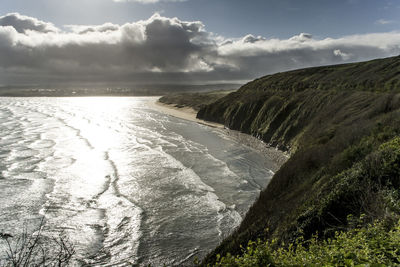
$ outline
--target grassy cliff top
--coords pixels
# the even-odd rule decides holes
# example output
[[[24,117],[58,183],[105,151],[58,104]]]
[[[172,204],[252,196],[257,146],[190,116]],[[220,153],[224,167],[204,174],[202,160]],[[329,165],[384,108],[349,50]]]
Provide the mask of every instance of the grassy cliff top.
[[[186,107],[190,107],[197,111],[203,107],[214,102],[219,99],[233,92],[235,90],[217,90],[219,91],[188,93],[181,93],[169,94],[164,96],[159,99],[159,102],[170,105],[173,105],[178,108]]]
[[[331,90],[348,90],[375,91],[386,92],[395,90],[400,91],[400,56],[390,58],[379,59],[363,62],[310,68],[302,69],[265,76],[255,80],[242,87],[242,91],[247,89],[264,91],[267,90],[283,90],[302,91],[306,89]]]

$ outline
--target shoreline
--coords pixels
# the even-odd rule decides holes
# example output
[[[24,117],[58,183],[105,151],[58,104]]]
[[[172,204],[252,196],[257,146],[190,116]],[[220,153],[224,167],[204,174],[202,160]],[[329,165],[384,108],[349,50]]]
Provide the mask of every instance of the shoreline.
[[[251,135],[247,134],[234,130],[229,129],[224,127],[224,125],[217,123],[201,120],[196,118],[197,112],[193,108],[187,107],[179,108],[172,105],[165,104],[158,101],[159,97],[155,99],[148,102],[148,106],[153,109],[165,114],[175,117],[205,125],[222,131],[228,137],[233,139],[239,143],[249,147],[253,149],[259,153],[263,155],[271,161],[271,165],[267,167],[275,173],[289,158],[291,156],[286,152],[282,151],[270,146],[261,140]]]
[[[195,122],[208,126],[215,128],[224,129],[224,125],[217,123],[207,121],[196,118],[197,113],[194,109],[189,107],[185,107],[179,108],[172,105],[165,104],[158,101],[160,97],[156,97],[158,98],[154,101],[149,101],[149,103],[148,103],[151,108],[161,112],[168,115],[179,118]]]

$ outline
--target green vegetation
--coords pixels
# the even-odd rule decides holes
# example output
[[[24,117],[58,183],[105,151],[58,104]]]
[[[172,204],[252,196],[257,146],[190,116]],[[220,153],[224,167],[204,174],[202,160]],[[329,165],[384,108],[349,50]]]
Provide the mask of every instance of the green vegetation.
[[[356,228],[348,218],[352,214],[356,219],[363,214],[363,223],[360,229],[378,220],[389,227],[394,227],[400,216],[400,76],[400,57],[389,58],[359,63],[306,69],[266,76],[245,85],[236,92],[232,93],[201,109],[198,114],[199,118],[222,123],[232,129],[251,134],[274,146],[291,153],[291,157],[280,169],[249,211],[239,228],[204,259],[203,264],[215,264],[218,255],[243,255],[242,247],[246,247],[249,241],[259,239],[271,243],[274,239],[276,244],[295,244],[298,239],[310,240],[315,234],[320,241],[334,238],[337,232],[347,231]]]
[[[170,105],[174,105],[174,106],[179,108],[186,107],[190,107],[197,111],[209,104],[210,104],[234,91],[232,90],[219,90],[221,91],[216,91],[197,93],[181,93],[171,94],[164,96],[159,99],[159,102]]]
[[[364,227],[358,228],[345,232],[336,232],[333,238],[321,241],[316,236],[306,241],[301,238],[297,239],[295,243],[288,246],[282,245],[277,248],[276,240],[269,242],[262,242],[259,240],[255,242],[250,241],[244,251],[243,255],[234,257],[230,254],[221,258],[218,254],[216,266],[391,266],[400,264],[400,222],[395,225],[392,229],[388,230],[382,222],[378,222]]]

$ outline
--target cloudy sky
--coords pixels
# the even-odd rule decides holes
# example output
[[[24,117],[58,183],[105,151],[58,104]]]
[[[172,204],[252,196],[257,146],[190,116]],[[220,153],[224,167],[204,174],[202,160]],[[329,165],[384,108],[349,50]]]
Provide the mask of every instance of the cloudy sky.
[[[0,7],[0,85],[23,84],[52,84],[69,82],[148,83],[211,83],[250,80],[266,74],[303,67],[360,61],[369,59],[400,55],[400,0],[177,0],[2,0]]]

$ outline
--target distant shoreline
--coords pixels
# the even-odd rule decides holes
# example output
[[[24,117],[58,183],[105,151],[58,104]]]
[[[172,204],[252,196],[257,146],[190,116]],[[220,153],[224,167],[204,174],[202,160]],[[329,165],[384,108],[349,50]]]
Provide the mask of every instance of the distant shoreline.
[[[95,97],[99,96],[103,97],[128,97],[151,96],[157,96],[169,94],[193,92],[208,92],[218,90],[230,90],[235,88],[239,88],[242,84],[228,83],[222,84],[204,84],[200,85],[186,84],[140,84],[120,85],[116,84],[102,85],[73,85],[69,86],[55,85],[32,85],[10,86],[0,86],[0,96],[3,97]]]

